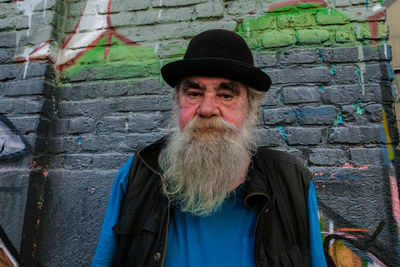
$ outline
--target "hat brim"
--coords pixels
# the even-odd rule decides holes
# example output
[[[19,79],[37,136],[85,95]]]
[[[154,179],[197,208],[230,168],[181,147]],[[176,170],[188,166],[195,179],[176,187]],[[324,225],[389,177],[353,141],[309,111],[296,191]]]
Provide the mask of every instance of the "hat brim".
[[[223,58],[203,57],[201,58],[196,58],[184,59],[168,63],[161,68],[161,73],[166,83],[172,87],[175,87],[176,83],[183,78],[190,76],[206,76],[226,78],[244,83],[259,91],[267,92],[271,85],[271,79],[264,71],[249,64],[234,60]]]

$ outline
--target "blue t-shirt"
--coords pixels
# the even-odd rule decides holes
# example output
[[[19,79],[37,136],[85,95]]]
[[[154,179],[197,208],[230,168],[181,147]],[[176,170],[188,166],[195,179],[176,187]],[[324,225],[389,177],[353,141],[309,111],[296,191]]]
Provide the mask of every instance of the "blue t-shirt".
[[[181,223],[188,223],[188,228],[197,229],[203,229],[206,224],[209,223],[214,225],[213,229],[206,229],[206,232],[201,230],[196,235],[201,235],[195,238],[209,241],[203,243],[203,244],[219,242],[219,235],[226,230],[218,227],[235,227],[237,220],[241,220],[240,224],[244,227],[241,230],[242,241],[238,241],[238,235],[234,235],[233,239],[223,241],[228,243],[232,241],[234,247],[240,244],[241,257],[236,261],[253,262],[253,265],[241,265],[244,266],[254,266],[253,251],[254,239],[251,238],[251,233],[254,233],[254,228],[255,224],[253,210],[248,211],[244,207],[242,200],[241,205],[243,207],[238,207],[240,203],[237,198],[229,198],[218,212],[210,217],[211,219],[214,215],[218,218],[214,222],[206,217],[190,218],[194,216],[175,212],[175,219],[170,222],[169,233],[167,244],[167,252],[164,266],[177,266],[177,262],[184,262],[181,256],[186,257],[192,255],[187,259],[192,263],[193,258],[200,259],[204,259],[202,254],[195,255],[198,251],[195,246],[200,246],[191,240],[187,240],[187,244],[191,244],[190,252],[173,255],[174,265],[168,265],[172,256],[167,256],[171,249],[181,243],[182,234],[177,235],[172,239],[175,234],[169,234],[177,231],[181,231],[178,225]],[[120,210],[120,206],[126,193],[129,177],[129,171],[133,156],[122,166],[117,175],[115,180],[104,219],[97,248],[92,263],[92,267],[109,266],[113,266],[117,253],[117,238],[112,229],[118,220]],[[315,188],[311,180],[308,192],[307,207],[309,223],[310,246],[311,262],[313,267],[326,267],[326,263],[323,250],[319,224],[317,204]],[[223,265],[208,265],[203,262],[198,262],[198,265],[189,265],[192,267],[197,266],[225,266]],[[239,217],[233,217],[229,220],[224,220],[222,216],[226,212],[230,216],[236,215]],[[226,255],[214,254],[218,257],[226,257]],[[195,235],[193,232],[188,235]],[[223,226],[224,222],[228,222]],[[189,266],[185,264],[181,266]]]

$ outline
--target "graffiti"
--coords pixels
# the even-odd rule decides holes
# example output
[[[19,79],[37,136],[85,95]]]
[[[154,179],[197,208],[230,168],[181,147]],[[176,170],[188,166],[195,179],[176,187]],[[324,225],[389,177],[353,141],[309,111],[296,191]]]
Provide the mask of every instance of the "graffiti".
[[[4,116],[0,115],[0,161],[5,160],[17,159],[22,157],[27,154],[30,150],[30,146],[19,134],[12,123]]]
[[[52,45],[49,40],[35,48],[24,53],[24,55],[15,57],[15,62],[26,62],[26,64],[30,61],[47,60],[55,64],[56,69],[60,72],[76,65],[76,69],[64,73],[64,76],[72,76],[81,70],[89,67],[95,67],[100,72],[105,68],[100,65],[109,63],[116,60],[115,56],[121,61],[131,62],[144,61],[150,61],[154,59],[154,52],[152,48],[139,46],[140,44],[117,32],[111,21],[111,8],[112,0],[104,1],[100,2],[96,0],[86,0],[82,13],[70,36],[65,41],[59,49],[56,61],[51,55]],[[92,10],[97,10],[95,15],[91,14]],[[140,58],[137,58],[138,54]]]
[[[19,256],[17,252],[17,251],[8,238],[0,224],[0,266],[5,267],[15,267],[19,266],[18,262]]]
[[[385,223],[382,220],[375,231],[371,236],[369,233],[370,231],[366,229],[348,228],[339,228],[333,233],[329,233],[324,237],[323,246],[326,260],[329,267],[342,266],[351,267],[374,266],[379,266],[383,267],[386,266],[379,258],[372,253],[368,251],[370,246],[381,232]]]

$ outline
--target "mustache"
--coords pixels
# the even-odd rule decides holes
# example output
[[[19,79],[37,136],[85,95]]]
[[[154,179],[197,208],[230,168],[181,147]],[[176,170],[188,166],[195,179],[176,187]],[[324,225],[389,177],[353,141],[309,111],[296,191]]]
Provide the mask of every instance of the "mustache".
[[[193,137],[200,137],[204,135],[216,134],[220,135],[231,136],[236,134],[241,130],[237,127],[231,122],[227,121],[220,117],[204,118],[197,116],[190,121],[186,125],[183,130],[188,136]]]

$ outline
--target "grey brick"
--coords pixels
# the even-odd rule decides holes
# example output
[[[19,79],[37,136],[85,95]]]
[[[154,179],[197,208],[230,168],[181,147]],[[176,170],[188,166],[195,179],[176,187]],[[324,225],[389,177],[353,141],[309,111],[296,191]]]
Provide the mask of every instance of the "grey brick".
[[[335,127],[331,128],[328,139],[330,143],[358,144],[379,143],[386,143],[385,136],[381,134],[381,130],[382,126],[371,125],[369,126],[355,126],[339,127]]]
[[[270,89],[268,90],[266,99],[264,105],[266,105],[269,107],[277,106],[279,103],[281,99],[280,98],[280,87],[279,87],[272,85]]]
[[[316,62],[318,58],[316,49],[293,49],[291,50],[287,50],[281,51],[279,55],[279,59],[280,63],[285,65],[290,64],[297,64],[312,63]]]
[[[15,17],[5,17],[7,18],[0,19],[0,29],[5,30],[9,30],[14,29],[16,28],[16,24],[17,18]]]
[[[330,70],[334,70],[333,80],[337,83],[343,83],[352,82],[350,83],[360,82],[355,70],[356,70],[354,65],[333,65]]]
[[[68,133],[73,134],[79,134],[93,132],[95,127],[95,122],[92,118],[86,117],[80,117],[76,118],[71,118],[69,123],[68,132]]]
[[[256,3],[255,1],[247,0],[239,0],[235,1],[229,2],[226,4],[227,13],[230,15],[245,14],[250,12],[254,10],[256,10]]]
[[[99,117],[103,116],[110,111],[110,103],[101,99],[100,100],[90,101],[82,101],[60,102],[58,105],[58,114],[61,118],[71,116],[80,116]]]
[[[323,62],[334,63],[358,62],[358,48],[356,47],[349,47],[347,48],[328,48],[322,49]]]
[[[321,67],[304,68],[304,67],[300,68],[280,69],[276,69],[266,70],[274,84],[289,83],[321,83],[330,81],[330,71],[325,67],[319,66]]]
[[[47,74],[52,72],[51,67],[48,62],[30,62],[28,66],[28,67],[25,78],[26,79],[37,77],[41,77],[46,75]],[[23,75],[25,68],[24,64],[23,66],[22,64],[21,66],[18,78],[22,80]]]
[[[15,52],[14,49],[0,49],[0,64],[9,63],[13,62],[13,56]]]
[[[382,101],[385,103],[393,103],[396,99],[397,98],[396,87],[391,84],[390,82],[384,81],[380,83],[380,88],[379,92],[381,92],[382,96]]]
[[[318,88],[314,87],[286,87],[282,89],[282,94],[283,102],[286,104],[307,103],[315,102],[319,102],[320,98],[320,94]]]
[[[56,6],[56,4],[57,0],[47,0],[45,1],[44,2],[44,3],[34,6],[34,7],[33,11],[42,13],[45,8],[46,11],[46,17],[47,15],[48,10],[46,9],[50,9]],[[43,4],[45,3],[46,5]]]
[[[309,158],[309,162],[314,165],[322,165],[331,166],[335,165],[344,164],[347,160],[346,156],[344,151],[340,149],[318,148],[315,148],[310,151]]]
[[[346,122],[354,122],[356,119],[356,115],[357,109],[356,111],[356,107],[353,103],[353,105],[345,105],[341,106],[340,115],[341,116],[343,121]]]
[[[296,119],[296,114],[293,109],[289,108],[277,108],[275,109],[263,109],[262,112],[263,120],[262,122],[267,125],[275,125],[288,124],[293,123]]]
[[[162,12],[159,11],[160,17],[159,21],[162,23],[174,22],[179,21],[188,21],[194,18],[196,14],[194,7],[185,7],[181,8],[177,8],[161,10]]]
[[[120,151],[130,153],[134,152],[147,146],[156,141],[165,135],[165,133],[161,132],[155,132],[147,134],[142,133],[138,134],[134,134],[124,135],[124,142],[120,142],[118,145],[118,151]]]
[[[171,101],[169,97],[157,96],[139,96],[137,97],[128,97],[118,98],[112,101],[108,100],[110,106],[112,111],[116,112],[139,111],[166,110],[170,110],[172,106]]]
[[[259,129],[258,132],[260,137],[259,144],[261,146],[271,147],[278,146],[283,146],[284,144],[284,140],[276,129]]]
[[[57,92],[59,99],[72,100],[80,100],[90,98],[104,97],[125,96],[130,96],[148,94],[160,93],[161,89],[160,87],[160,83],[158,79],[144,79],[146,80],[126,81],[122,81],[95,83],[82,84],[70,87],[61,87]]]
[[[207,1],[204,3],[199,4],[195,6],[196,18],[213,18],[222,17],[223,15],[224,10],[224,6],[222,2],[220,1],[213,0],[211,1]]]
[[[155,113],[138,113],[128,114],[125,116],[108,116],[103,119],[99,124],[97,130],[101,132],[107,133],[114,132],[130,132],[147,133],[159,129],[164,118],[159,112]]]
[[[323,132],[321,128],[313,128],[293,127],[287,127],[286,130],[287,143],[290,145],[313,145],[321,143],[323,139]]]
[[[371,104],[366,106],[365,106],[364,110],[365,110],[368,120],[372,122],[381,122],[382,120],[382,112],[383,108],[381,104]]]
[[[13,65],[0,65],[0,81],[2,81],[15,78],[19,69],[17,66]]]
[[[165,0],[161,1],[157,0],[153,0],[152,2],[152,6],[155,7],[170,7],[183,6],[192,5],[194,4],[206,2],[206,0]]]
[[[394,79],[393,69],[389,63],[385,62],[386,63],[374,64],[366,64],[365,80],[371,82],[379,82],[382,80],[386,80],[390,81]]]
[[[16,33],[14,32],[7,32],[3,33],[0,33],[0,47],[2,47],[11,48],[16,46]]]
[[[121,10],[128,11],[134,11],[148,9],[150,6],[150,0],[137,0],[127,1],[121,0],[119,1],[113,1],[111,7],[111,12],[120,12]]]
[[[14,106],[14,113],[28,114],[41,112],[44,101],[44,99],[35,99],[26,98],[22,99],[16,99],[12,101]]]
[[[0,6],[0,18],[5,18],[13,14],[16,14],[17,12],[15,5],[10,3],[1,3]]]
[[[392,50],[390,45],[386,44],[385,45],[381,45],[377,47],[371,46],[363,46],[363,53],[364,59],[365,61],[384,60],[389,60],[389,62],[392,58]]]
[[[296,110],[296,114],[297,120],[300,124],[310,125],[311,124],[323,125],[324,124],[333,124],[335,119],[336,119],[336,111],[334,107],[330,106],[320,106],[318,107],[304,107],[300,109]]]
[[[5,114],[10,113],[12,112],[14,107],[13,108],[13,103],[10,99],[0,98],[0,113],[1,113]]]
[[[43,94],[44,80],[41,78],[33,78],[35,79],[20,80],[16,81],[12,81],[4,83],[4,95],[7,96],[31,95]]]
[[[60,119],[58,118],[53,121],[53,131],[55,135],[60,135],[68,133],[69,123],[70,119]]]
[[[20,133],[25,135],[30,133],[32,132],[36,132],[39,123],[40,117],[39,115],[33,115],[35,116],[31,116],[11,117],[9,115],[8,119],[12,122],[15,127]]]
[[[273,67],[277,65],[277,59],[276,54],[272,54],[262,53],[263,54],[258,53],[257,54],[253,54],[254,60],[256,66],[265,68],[266,67]]]
[[[383,162],[383,158],[386,152],[383,150],[379,148],[365,148],[358,147],[354,148],[350,148],[350,163],[354,165],[355,166],[359,166],[367,164],[380,164]]]
[[[341,104],[353,104],[359,101],[364,102],[381,102],[381,91],[379,85],[375,84],[368,84],[364,86],[364,96],[363,93],[363,89],[361,85],[340,85],[336,86],[336,85],[332,86],[324,87],[322,93],[322,98],[324,103]]]

